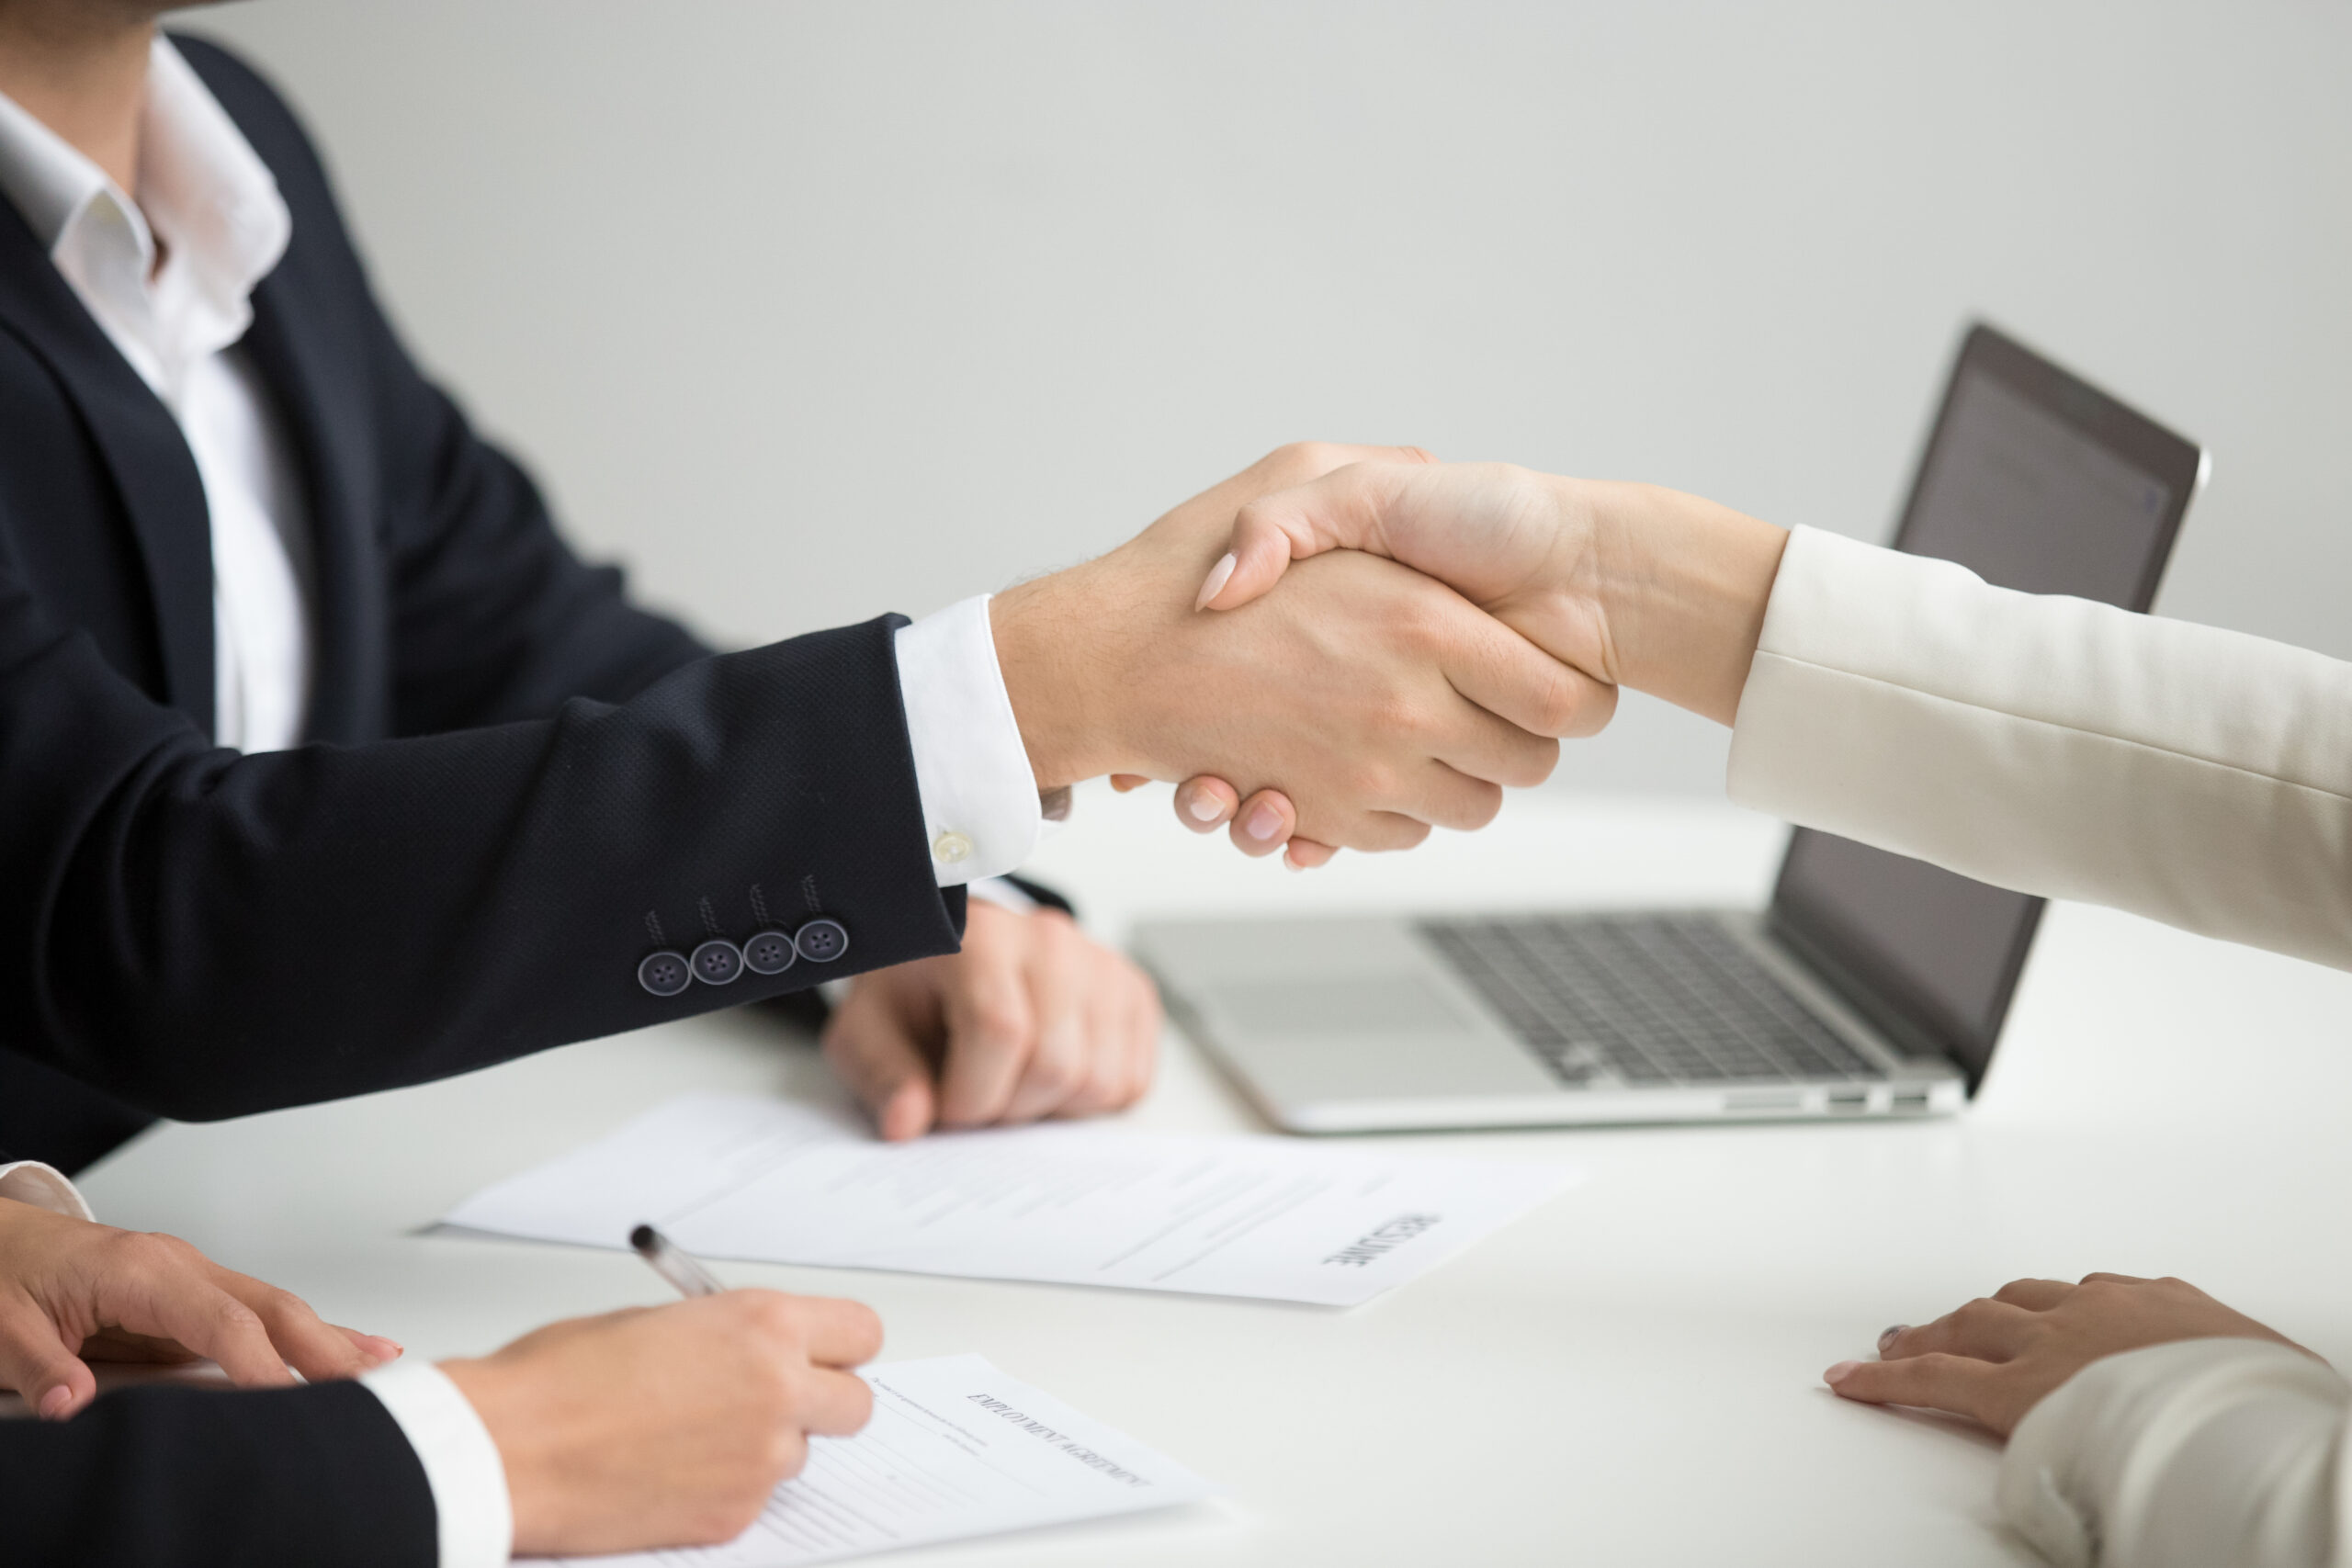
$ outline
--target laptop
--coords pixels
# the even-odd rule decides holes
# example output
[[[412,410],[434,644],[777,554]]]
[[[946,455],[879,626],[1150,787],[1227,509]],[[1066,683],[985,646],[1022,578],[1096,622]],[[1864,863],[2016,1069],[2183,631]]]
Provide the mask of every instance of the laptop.
[[[1824,832],[1795,830],[1768,909],[1157,923],[1139,928],[1133,943],[1186,1032],[1210,1050],[1275,1125],[1303,1133],[1716,1120],[1919,1116],[1956,1111],[1984,1078],[2041,912],[2042,901]],[[2208,470],[2201,449],[1987,325],[1965,334],[1896,531],[1895,548],[1956,561],[1996,585],[2149,608],[2182,519]]]

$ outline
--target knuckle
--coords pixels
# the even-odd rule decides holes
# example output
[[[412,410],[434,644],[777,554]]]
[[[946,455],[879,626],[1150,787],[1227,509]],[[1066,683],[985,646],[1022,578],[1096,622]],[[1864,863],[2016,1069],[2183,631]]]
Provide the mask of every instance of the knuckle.
[[[119,1234],[112,1243],[130,1266],[141,1269],[159,1270],[185,1265],[194,1250],[178,1238],[158,1233],[134,1232]]]
[[[1338,466],[1343,459],[1343,456],[1332,443],[1310,440],[1287,444],[1283,449],[1289,468],[1294,471],[1318,473]]]
[[[1546,734],[1556,736],[1573,729],[1580,715],[1584,694],[1583,683],[1564,666],[1554,665],[1544,675],[1536,695],[1535,712]]]
[[[1393,800],[1396,796],[1398,782],[1396,771],[1386,763],[1368,761],[1353,767],[1346,777],[1350,794],[1360,802],[1380,803]]]
[[[877,1312],[863,1303],[848,1303],[848,1306],[853,1309],[850,1315],[849,1337],[855,1348],[853,1352],[858,1361],[862,1361],[879,1352],[884,1337],[883,1323]]]
[[[1418,847],[1426,840],[1431,830],[1430,825],[1415,820],[1406,819],[1396,829],[1391,842],[1385,847],[1394,850],[1409,850]]]
[[[745,1292],[747,1313],[753,1329],[770,1341],[781,1345],[797,1346],[802,1337],[799,1309],[792,1298],[775,1292]]]
[[[1017,1047],[1026,1043],[1028,1032],[1023,1010],[1006,995],[991,995],[976,1001],[970,1014],[971,1032],[977,1043],[991,1047]]]
[[[796,1427],[786,1427],[778,1429],[770,1439],[767,1454],[769,1472],[777,1480],[787,1479],[798,1474],[806,1465],[808,1450],[806,1435]]]
[[[1024,1076],[1032,1089],[1049,1096],[1065,1095],[1079,1086],[1084,1076],[1083,1064],[1074,1055],[1059,1052],[1040,1054],[1032,1060]]]
[[[715,1499],[679,1527],[683,1544],[693,1546],[715,1546],[735,1540],[753,1526],[765,1504],[765,1494],[758,1490],[754,1482],[748,1480],[727,1488],[725,1496]]]

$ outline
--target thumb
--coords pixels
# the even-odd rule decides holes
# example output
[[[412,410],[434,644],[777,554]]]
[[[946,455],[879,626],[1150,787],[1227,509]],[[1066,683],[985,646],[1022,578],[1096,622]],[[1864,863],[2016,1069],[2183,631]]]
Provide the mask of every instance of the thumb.
[[[14,1292],[0,1299],[0,1386],[14,1387],[32,1410],[44,1419],[61,1420],[79,1410],[96,1396],[94,1373],[63,1342],[49,1314],[31,1298]]]
[[[1333,549],[1351,548],[1388,556],[1382,527],[1384,514],[1402,479],[1417,470],[1407,464],[1355,463],[1300,486],[1251,500],[1238,511],[1227,553],[1212,568],[1196,601],[1196,609],[1229,610],[1252,601],[1272,588],[1292,561]]]

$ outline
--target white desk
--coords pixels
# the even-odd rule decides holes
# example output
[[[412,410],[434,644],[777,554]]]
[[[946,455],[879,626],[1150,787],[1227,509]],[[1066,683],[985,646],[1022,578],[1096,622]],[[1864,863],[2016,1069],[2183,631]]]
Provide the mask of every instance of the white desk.
[[[904,1555],[911,1564],[1976,1563],[2030,1561],[1992,1522],[1993,1444],[1940,1422],[1842,1404],[1817,1380],[1827,1363],[1867,1352],[1882,1325],[1931,1316],[2017,1275],[2113,1270],[2185,1275],[2342,1362],[2352,1356],[2352,1251],[2328,1242],[2352,1183],[2352,976],[2207,942],[2108,912],[2065,906],[2046,919],[1986,1092],[1962,1119],[1923,1124],[1763,1126],[1428,1137],[1426,1147],[1578,1162],[1589,1182],[1424,1280],[1355,1312],[886,1274],[729,1266],[737,1281],[862,1297],[883,1312],[894,1358],[975,1350],[1229,1484],[1230,1500],[1182,1513]],[[548,1054],[450,1083],[220,1125],[163,1128],[104,1165],[85,1184],[105,1218],[182,1234],[224,1262],[296,1289],[331,1318],[396,1337],[427,1358],[485,1349],[544,1320],[668,1296],[629,1257],[413,1234],[476,1186],[586,1141],[673,1092],[706,1087],[833,1096],[822,1064],[764,1021],[723,1015]],[[1762,900],[1779,850],[1777,826],[1720,807],[1521,796],[1488,832],[1297,877],[1180,831],[1159,789],[1125,800],[1094,790],[1035,868],[1080,897],[1105,935],[1147,913]],[[1211,1130],[1257,1123],[1188,1046],[1171,1036],[1160,1083],[1136,1122]]]

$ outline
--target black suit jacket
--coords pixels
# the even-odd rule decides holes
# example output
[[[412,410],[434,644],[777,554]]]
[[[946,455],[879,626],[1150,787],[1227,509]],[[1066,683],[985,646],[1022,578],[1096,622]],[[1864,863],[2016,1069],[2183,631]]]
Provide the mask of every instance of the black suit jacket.
[[[437,1562],[437,1517],[422,1465],[385,1407],[364,1387],[345,1382],[272,1391],[218,1391],[163,1385],[111,1392],[66,1424],[0,1419],[0,1558],[16,1568],[271,1568],[276,1565],[334,1564],[338,1568],[430,1568]]]
[[[256,291],[248,346],[300,451],[315,545],[315,694],[303,748],[246,758],[213,748],[210,536],[198,470],[173,419],[83,309],[17,213],[0,201],[0,1143],[73,1168],[156,1114],[210,1119],[414,1082],[955,948],[963,897],[934,886],[899,697],[890,617],[750,651],[710,657],[678,626],[631,606],[616,572],[585,567],[563,546],[534,486],[414,367],[374,299],[313,149],[280,98],[220,48],[183,39],[179,46],[274,173],[293,217],[290,249]],[[847,928],[844,956],[660,998],[638,981],[648,954],[822,915]]]

